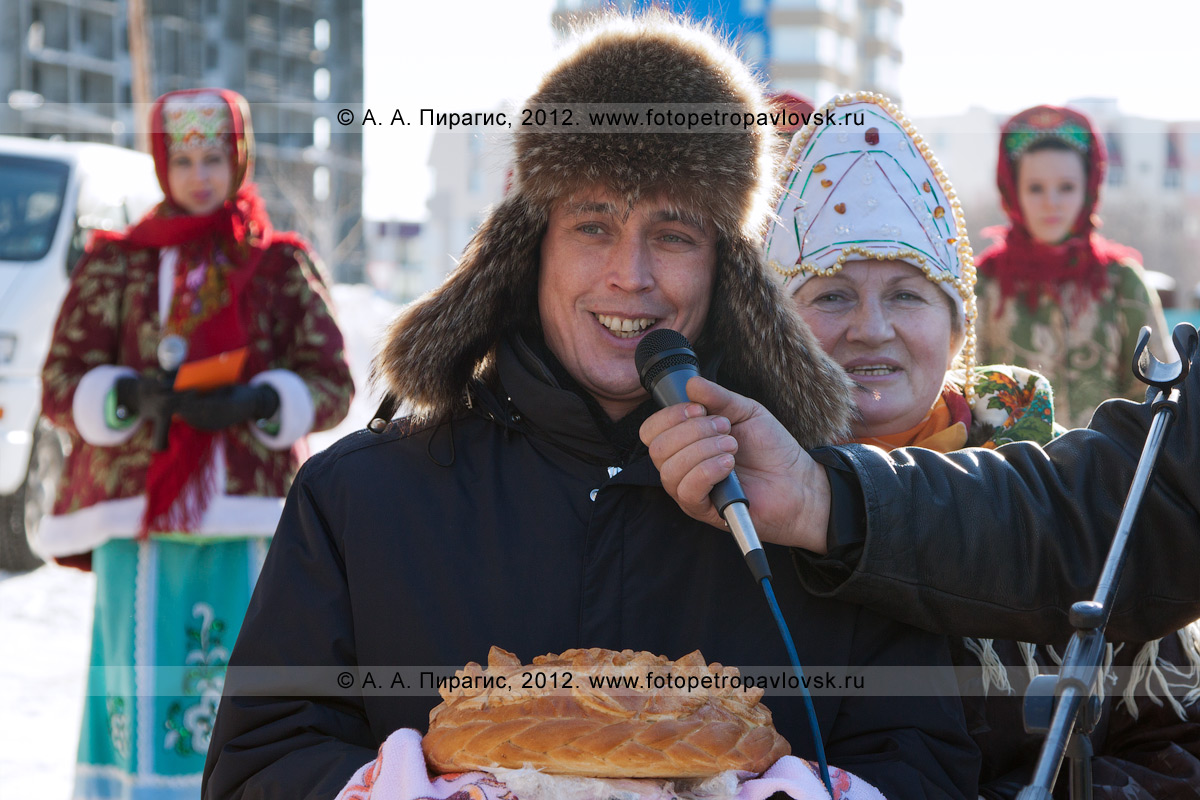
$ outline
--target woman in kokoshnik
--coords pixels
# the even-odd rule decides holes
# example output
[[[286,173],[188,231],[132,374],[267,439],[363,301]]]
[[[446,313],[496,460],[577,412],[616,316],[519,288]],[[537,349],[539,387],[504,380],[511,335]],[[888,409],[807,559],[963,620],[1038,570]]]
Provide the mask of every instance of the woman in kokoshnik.
[[[250,178],[253,146],[247,103],[233,91],[206,89],[168,93],[151,110],[152,153],[165,200],[129,231],[97,235],[72,276],[43,372],[45,415],[69,435],[72,444],[53,513],[42,524],[35,547],[46,557],[96,572],[97,588],[91,662],[75,785],[75,797],[198,797],[201,775],[227,662],[291,480],[307,452],[305,434],[332,427],[346,415],[353,387],[325,282],[307,245],[295,234],[275,232]],[[155,451],[153,418],[160,399],[158,343],[169,335],[183,338],[187,352],[176,387],[190,380],[169,424],[167,450]]]
[[[784,190],[768,240],[767,263],[784,276],[785,291],[822,346],[854,379],[859,419],[852,424],[853,441],[886,449],[915,445],[944,453],[970,446],[994,448],[1008,441],[1026,440],[1044,444],[1060,434],[1050,383],[1038,373],[1010,365],[974,366],[975,269],[961,208],[944,170],[896,106],[880,96],[864,94],[835,101],[828,110],[862,113],[864,124],[838,127],[810,126],[798,132],[786,156]],[[1193,799],[1200,782],[1200,627],[1195,623],[1159,641],[1110,644],[1103,716],[1093,738],[1095,795],[1098,800]],[[1043,737],[1024,732],[1020,710],[1026,684],[1040,669],[1057,664],[1066,642],[1046,647],[1023,642],[968,638],[951,642],[955,665],[973,675],[963,699],[969,730],[984,755],[979,794],[989,800],[1015,797],[1031,775]],[[1057,796],[1065,795],[1066,781],[1059,781]]]

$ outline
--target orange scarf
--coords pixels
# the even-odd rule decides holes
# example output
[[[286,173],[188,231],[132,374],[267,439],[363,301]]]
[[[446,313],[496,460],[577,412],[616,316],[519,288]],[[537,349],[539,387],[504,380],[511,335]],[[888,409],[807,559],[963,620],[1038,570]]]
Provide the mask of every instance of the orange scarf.
[[[956,388],[946,387],[942,392],[931,409],[917,425],[903,432],[875,437],[855,438],[852,442],[875,446],[890,451],[899,447],[916,446],[944,453],[960,449],[966,446],[969,428],[972,418],[969,405],[961,393]]]

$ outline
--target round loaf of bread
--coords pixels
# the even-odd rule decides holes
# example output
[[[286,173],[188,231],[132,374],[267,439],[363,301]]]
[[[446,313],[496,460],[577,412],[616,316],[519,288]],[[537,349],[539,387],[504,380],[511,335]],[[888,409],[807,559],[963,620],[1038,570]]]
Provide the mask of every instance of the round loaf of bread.
[[[455,688],[441,688],[442,703],[432,710],[424,747],[428,763],[439,772],[531,767],[553,774],[610,778],[695,778],[711,776],[729,769],[759,774],[790,751],[790,745],[775,731],[769,710],[761,704],[762,689],[741,689],[736,668],[705,664],[698,650],[676,661],[644,652],[579,649],[537,657],[527,667],[513,654],[493,646],[486,671],[473,661],[457,673]],[[650,676],[673,676],[665,680],[646,680]]]

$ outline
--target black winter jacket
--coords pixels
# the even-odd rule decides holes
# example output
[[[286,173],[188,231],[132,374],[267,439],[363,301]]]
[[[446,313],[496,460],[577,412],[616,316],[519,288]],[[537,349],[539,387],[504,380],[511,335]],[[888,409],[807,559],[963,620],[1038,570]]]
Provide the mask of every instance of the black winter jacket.
[[[505,345],[498,356],[499,387],[473,390],[473,409],[448,424],[413,431],[400,422],[381,435],[355,433],[305,464],[293,487],[233,654],[230,672],[249,665],[460,665],[485,660],[491,644],[512,650],[527,663],[536,655],[578,647],[646,650],[676,658],[698,648],[707,660],[730,665],[787,665],[787,658],[764,598],[728,534],[688,518],[666,494],[643,447],[611,477],[617,457],[577,394],[559,388],[531,353]],[[352,697],[224,696],[205,769],[204,798],[332,798],[395,729],[425,729],[437,695],[401,696],[368,691]],[[910,798],[975,798],[979,760],[966,729],[957,695],[870,697],[865,693],[813,697],[829,762],[859,775],[894,800]],[[946,641],[842,602],[819,599],[801,590],[789,552],[768,545],[776,592],[805,665],[838,670],[851,665],[946,665],[950,663]],[[776,725],[801,757],[815,759],[801,697],[767,694]],[[913,694],[941,692],[924,669],[912,677]]]
[[[812,455],[827,467],[834,496],[827,558],[795,551],[805,587],[818,595],[861,604],[909,624],[940,633],[1054,643],[1071,635],[1066,613],[1072,604],[1093,594],[1153,417],[1150,405],[1114,399],[1101,405],[1088,428],[1069,431],[1043,448],[1028,442],[1011,443],[994,450],[968,449],[944,455],[918,448],[902,448],[889,453],[858,445],[819,449]],[[1167,636],[1200,615],[1200,367],[1194,361],[1183,387],[1178,417],[1170,428],[1134,529],[1108,633],[1110,640],[1139,642]]]

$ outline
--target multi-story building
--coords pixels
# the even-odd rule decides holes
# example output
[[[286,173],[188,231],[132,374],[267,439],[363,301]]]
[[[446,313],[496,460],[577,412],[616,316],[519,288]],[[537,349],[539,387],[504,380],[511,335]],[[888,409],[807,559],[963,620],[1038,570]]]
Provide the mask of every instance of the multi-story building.
[[[424,234],[422,223],[393,220],[373,221],[365,221],[367,257],[366,281],[385,298],[402,304],[410,302],[438,285],[444,276],[422,269],[429,259],[423,249],[436,238]]]
[[[362,0],[144,0],[151,67],[151,96],[182,87],[216,86],[237,90],[250,101],[258,153],[256,177],[276,227],[294,229],[309,237],[339,279],[361,278],[365,258],[361,230],[362,140],[357,131],[344,133],[327,118],[322,101],[344,105],[360,104],[363,96],[363,41]],[[0,7],[0,134],[101,141],[134,147],[136,126],[144,125],[146,110],[133,108],[133,69],[128,48],[128,0],[6,0]]]
[[[511,148],[508,138],[489,130],[474,126],[436,130],[428,162],[435,176],[434,190],[428,202],[430,218],[426,226],[427,250],[430,254],[429,269],[434,286],[452,269],[462,251],[484,218],[488,208],[502,198],[510,176]]]
[[[1178,300],[1180,305],[1200,310],[1200,121],[1174,123],[1168,130],[1168,170],[1164,177],[1164,188],[1181,196],[1182,213],[1180,223],[1184,254],[1179,267],[1180,274],[1191,274],[1191,279],[1178,279]]]
[[[774,88],[795,91],[822,102],[839,93],[863,90],[880,92],[900,103],[899,72],[902,56],[899,40],[899,23],[902,13],[901,0],[761,0],[757,2],[743,2],[742,7],[763,7],[766,23],[763,28],[764,54],[761,64]],[[747,49],[747,55],[754,56],[754,49]]]
[[[969,229],[970,238],[976,252],[980,252],[991,242],[980,234],[983,228],[1005,222],[1006,218],[1001,208],[996,187],[995,171],[999,140],[999,129],[1005,116],[980,107],[973,107],[961,114],[932,117],[916,117],[911,120],[945,169],[962,203]]]
[[[1194,187],[1189,208],[1187,180],[1200,180],[1200,152],[1187,160],[1187,152],[1179,148],[1181,130],[1189,124],[1121,114],[1114,99],[1089,99],[1074,100],[1071,104],[1089,115],[1104,136],[1108,152],[1109,166],[1099,214],[1104,222],[1101,234],[1140,250],[1146,268],[1165,273],[1174,279],[1177,287],[1186,293],[1200,281],[1200,248],[1196,247],[1200,186]],[[1190,244],[1186,232],[1189,226],[1193,229]]]
[[[734,37],[745,60],[766,75],[774,89],[797,92],[821,102],[839,93],[862,90],[881,92],[899,102],[899,68],[902,58],[899,40],[899,23],[903,10],[902,0],[625,0],[614,5],[637,12],[654,6],[710,21],[717,29]],[[560,29],[576,18],[615,4],[598,0],[559,0],[553,19]]]

